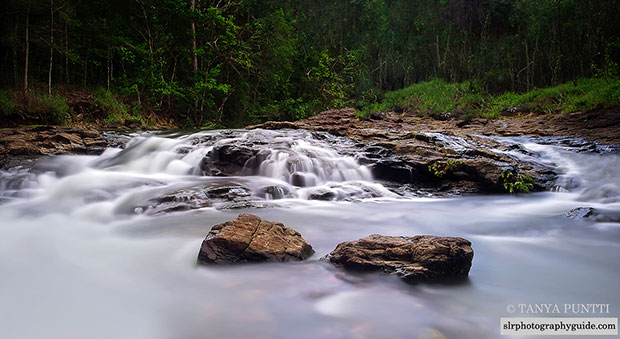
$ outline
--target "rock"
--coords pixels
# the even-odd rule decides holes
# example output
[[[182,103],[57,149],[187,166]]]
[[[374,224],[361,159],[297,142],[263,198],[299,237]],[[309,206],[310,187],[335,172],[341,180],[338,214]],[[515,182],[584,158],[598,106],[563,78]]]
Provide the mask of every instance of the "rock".
[[[257,209],[270,208],[281,207],[276,204],[271,202],[259,201],[242,201],[240,202],[226,203],[215,206],[216,209],[223,210],[247,209]]]
[[[319,188],[310,193],[308,197],[309,200],[319,200],[328,201],[336,199],[336,193],[330,190],[323,188]]]
[[[262,197],[270,200],[287,198],[291,198],[295,197],[294,192],[291,192],[289,188],[285,186],[275,185],[270,185],[272,186],[267,186],[260,189],[259,195]]]
[[[251,193],[250,189],[241,185],[235,184],[217,184],[213,185],[198,186],[170,192],[149,200],[144,204],[137,207],[136,212],[152,215],[166,214],[172,212],[192,210],[208,207],[214,207],[220,209],[232,208],[230,203],[238,203],[242,206],[247,206],[241,204],[250,203]]]
[[[47,154],[97,154],[102,152],[106,148],[107,144],[101,133],[89,129],[63,128],[51,126],[38,126],[36,127],[25,127],[13,129],[0,129],[0,155],[7,154],[13,156],[29,156]]]
[[[251,195],[251,192],[249,188],[239,185],[233,184],[228,185],[220,185],[208,187],[205,190],[206,193],[209,199],[224,201],[240,201],[249,199]]]
[[[200,190],[186,189],[172,192],[151,200],[149,205],[138,207],[138,210],[143,212],[148,215],[161,215],[173,212],[192,210],[211,206],[211,202],[206,193]]]
[[[620,222],[620,212],[612,209],[604,209],[588,207],[578,207],[564,214],[567,218],[577,220],[589,220],[597,222],[613,222],[617,223]]]
[[[253,172],[267,155],[263,153],[259,154],[261,150],[260,144],[249,140],[242,143],[228,143],[216,144],[211,152],[205,157],[201,166],[204,172],[209,175],[220,175],[227,176],[244,174],[249,175],[254,174]],[[244,169],[249,173],[242,173]]]
[[[573,209],[565,214],[566,217],[570,219],[583,219],[589,217],[591,217],[594,213],[594,208],[590,207],[579,207]]]
[[[207,264],[211,263],[222,264],[231,264],[249,262],[275,262],[298,261],[304,260],[314,253],[313,249],[301,236],[298,232],[279,223],[267,221],[250,214],[241,214],[234,220],[213,226],[203,242],[197,260],[199,264]]]
[[[550,189],[558,176],[555,170],[535,157],[517,157],[510,154],[510,149],[499,141],[479,135],[483,133],[498,134],[495,124],[479,119],[458,127],[454,118],[443,121],[427,118],[411,117],[388,112],[380,114],[374,119],[358,119],[354,109],[341,109],[327,111],[294,123],[298,128],[313,131],[326,131],[334,135],[346,137],[365,146],[354,156],[362,164],[370,168],[375,179],[383,181],[411,185],[415,188],[440,194],[487,193],[507,193],[501,175],[505,171],[531,177],[531,191],[540,191]],[[254,127],[273,128],[278,124],[265,123]],[[295,184],[301,184],[301,180],[296,179]],[[519,130],[511,128],[510,133]],[[534,132],[536,126],[530,126]],[[508,133],[502,130],[502,134]]]
[[[466,278],[470,269],[474,253],[468,240],[456,237],[443,237],[426,235],[409,237],[401,236],[385,236],[374,234],[356,241],[340,243],[325,259],[334,264],[349,270],[360,271],[376,271],[381,270],[388,273],[395,274],[407,281],[412,283],[424,281],[445,281]]]

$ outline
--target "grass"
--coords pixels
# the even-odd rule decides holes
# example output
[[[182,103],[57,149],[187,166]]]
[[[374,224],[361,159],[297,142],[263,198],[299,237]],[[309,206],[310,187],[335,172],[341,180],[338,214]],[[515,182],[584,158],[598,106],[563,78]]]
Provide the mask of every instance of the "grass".
[[[93,99],[98,106],[102,109],[105,115],[104,124],[125,124],[126,121],[139,121],[141,125],[151,125],[155,124],[151,120],[140,113],[141,107],[138,102],[134,102],[129,106],[120,100],[110,91],[101,87],[93,93]]]
[[[64,97],[59,95],[50,95],[46,93],[33,93],[30,97],[36,108],[33,112],[37,111],[46,123],[59,124],[64,124],[72,117],[72,112]]]
[[[7,116],[12,115],[15,111],[15,103],[14,103],[12,98],[11,97],[11,93],[10,91],[2,90],[4,91],[0,91],[0,114]]]
[[[4,90],[0,92],[0,113],[8,119],[18,120],[22,120],[26,122],[31,122],[62,125],[68,123],[74,113],[67,103],[65,97],[54,94],[50,95],[44,91],[31,90],[27,95],[20,91]]]
[[[386,93],[383,100],[378,103],[367,103],[358,113],[359,118],[364,118],[375,112],[395,111],[400,112],[412,112],[422,116],[430,116],[441,119],[449,118],[458,115],[463,115],[464,120],[476,117],[489,118],[499,118],[503,112],[529,112],[562,113],[620,106],[620,79],[587,78],[552,87],[535,89],[525,93],[515,93],[509,92],[499,95],[493,95],[482,93],[472,82],[448,83],[440,79],[436,79],[415,84],[403,89]]]
[[[104,122],[107,124],[115,123],[122,124],[128,119],[130,119],[129,108],[125,104],[120,101],[108,90],[101,88],[93,92],[93,99],[98,106],[102,108],[102,109],[106,115]]]

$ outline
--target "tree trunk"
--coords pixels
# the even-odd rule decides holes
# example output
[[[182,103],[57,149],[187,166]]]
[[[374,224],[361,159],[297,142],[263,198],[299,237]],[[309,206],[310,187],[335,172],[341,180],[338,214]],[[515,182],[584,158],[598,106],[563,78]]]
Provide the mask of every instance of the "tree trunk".
[[[107,53],[107,57],[106,64],[107,68],[106,79],[106,83],[107,89],[109,92],[110,86],[111,71],[110,64],[110,50],[108,46]]]
[[[441,60],[439,42],[439,37],[440,36],[436,35],[436,45],[437,63],[437,71],[436,76],[439,76],[439,72],[441,67]]]
[[[29,26],[30,4],[30,0],[28,0],[27,4],[27,8],[25,28],[25,53],[24,76],[24,80],[23,89],[25,94],[27,94],[28,90],[28,81],[29,59]]]
[[[69,83],[70,82],[69,71],[69,64],[68,57],[69,53],[68,44],[68,24],[69,23],[65,22],[65,73],[66,77],[65,79],[66,83]]]
[[[54,3],[53,0],[50,0],[50,12],[51,16],[50,35],[50,57],[49,61],[48,84],[48,94],[51,95],[52,93],[52,81],[53,61],[53,56],[54,48],[53,50],[54,38],[54,11],[53,7]]]
[[[15,88],[18,88],[19,84],[18,69],[17,48],[14,44],[11,48],[12,49],[13,63],[13,68],[14,84]],[[18,17],[16,14],[15,25],[15,34],[17,37],[18,31]]]
[[[191,22],[192,38],[192,55],[193,69],[194,75],[196,75],[198,70],[198,66],[196,50],[197,45],[196,40],[196,27],[194,19],[192,18]],[[190,6],[192,13],[195,11],[195,0],[191,0]]]
[[[530,59],[528,47],[527,38],[525,41],[525,45],[526,63],[526,90],[529,91],[530,89]]]

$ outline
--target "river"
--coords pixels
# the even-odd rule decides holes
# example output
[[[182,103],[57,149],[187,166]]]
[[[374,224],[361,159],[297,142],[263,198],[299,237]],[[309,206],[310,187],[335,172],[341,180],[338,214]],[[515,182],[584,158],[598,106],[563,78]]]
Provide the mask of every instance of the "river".
[[[508,306],[522,304],[609,304],[610,317],[619,317],[620,295],[617,291],[620,273],[620,154],[614,151],[580,152],[553,142],[524,138],[497,138],[503,142],[515,143],[561,174],[553,191],[527,194],[438,197],[404,194],[373,180],[370,171],[355,160],[355,143],[301,131],[214,131],[191,134],[133,134],[125,148],[109,148],[100,156],[78,155],[43,158],[34,165],[0,171],[0,327],[3,338],[103,338],[153,339],[235,338],[499,338],[499,317],[513,316]],[[469,238],[475,253],[468,282],[453,285],[429,284],[408,285],[392,275],[347,273],[320,260],[339,243],[373,234],[408,235],[429,234]],[[296,228],[317,252],[305,262],[208,266],[196,266],[196,257],[202,241],[212,226],[246,212]],[[218,143],[234,144],[246,140],[261,140],[266,151],[256,172],[229,177],[207,175],[203,158]],[[198,200],[202,191],[226,186],[227,198]],[[594,217],[569,219],[565,214],[578,207],[595,208]],[[159,197],[174,193],[173,205],[160,204]],[[310,200],[318,195],[329,200]]]

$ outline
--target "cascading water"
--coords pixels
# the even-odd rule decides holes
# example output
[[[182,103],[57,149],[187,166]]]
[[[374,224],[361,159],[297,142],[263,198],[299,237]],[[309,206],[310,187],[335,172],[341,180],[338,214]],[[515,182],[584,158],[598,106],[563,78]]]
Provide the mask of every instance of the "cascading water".
[[[239,206],[251,206],[252,202],[288,198],[332,200],[351,200],[395,195],[378,184],[372,183],[372,175],[367,167],[359,164],[353,157],[341,155],[332,146],[353,147],[346,139],[331,137],[331,143],[314,138],[311,133],[303,131],[278,132],[257,130],[245,131],[205,132],[173,137],[151,136],[138,136],[130,140],[124,149],[110,148],[99,156],[65,156],[39,161],[31,171],[20,168],[1,173],[0,182],[0,198],[7,200],[21,194],[32,197],[37,204],[47,200],[53,209],[74,213],[90,213],[94,210],[100,215],[128,214],[146,212],[152,205],[161,206],[159,197],[166,196],[168,203],[181,203],[200,198],[201,192],[228,193],[224,200],[214,194],[202,194],[203,204],[175,206],[164,210],[210,207],[214,204],[223,208],[235,208]],[[227,176],[207,176],[205,171],[210,171],[208,164],[225,167],[232,163],[233,171]],[[224,186],[233,192],[221,192]],[[31,202],[19,201],[27,206]],[[240,199],[246,204],[238,205]],[[248,194],[234,194],[235,191]]]
[[[499,318],[509,316],[506,306],[523,303],[609,303],[610,317],[618,317],[620,298],[615,292],[620,270],[620,155],[612,149],[567,146],[561,139],[493,138],[509,147],[498,151],[515,158],[542,162],[562,173],[553,191],[522,195],[433,198],[400,197],[373,180],[369,169],[355,160],[360,148],[353,141],[324,134],[304,131],[229,131],[132,136],[124,148],[111,148],[98,156],[64,156],[43,158],[31,165],[0,171],[0,328],[5,338],[241,338],[492,338],[499,337]],[[459,285],[407,285],[389,275],[351,275],[318,260],[341,242],[360,238],[373,233],[392,235],[430,234],[467,237],[476,252],[468,283]],[[307,262],[196,268],[195,259],[202,240],[212,225],[235,218],[240,212],[250,212],[268,220],[279,221],[298,230],[317,252]],[[434,132],[426,134],[467,155],[467,141]]]

